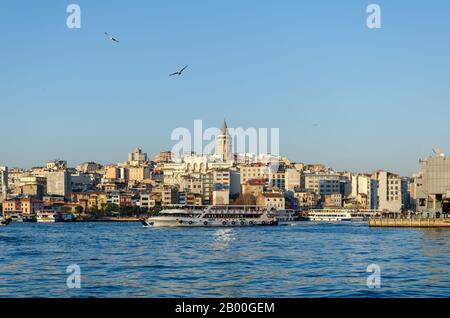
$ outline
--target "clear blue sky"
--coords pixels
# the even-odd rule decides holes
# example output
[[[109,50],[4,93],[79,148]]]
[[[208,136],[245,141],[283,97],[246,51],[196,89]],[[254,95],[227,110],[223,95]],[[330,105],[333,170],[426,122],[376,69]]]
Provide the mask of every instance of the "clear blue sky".
[[[90,160],[106,163],[124,160],[128,152],[138,146],[151,155],[163,148],[171,148],[170,133],[176,127],[192,128],[194,119],[203,119],[206,126],[219,126],[225,116],[232,127],[279,127],[281,131],[281,152],[295,161],[325,163],[337,169],[368,171],[382,168],[407,175],[419,169],[418,159],[431,152],[431,147],[440,146],[444,152],[450,153],[450,2],[441,0],[413,1],[257,0],[237,0],[215,1],[206,0],[114,1],[41,1],[5,0],[0,2],[0,113],[2,137],[0,141],[0,165],[31,167],[55,158],[67,159],[72,166]],[[366,26],[366,5],[376,2],[382,7],[382,30],[369,30]],[[78,3],[82,10],[82,29],[72,31],[66,27],[66,5]],[[186,64],[191,65],[182,78],[168,78],[169,73]],[[110,32],[120,40],[118,46],[106,40],[104,31]]]

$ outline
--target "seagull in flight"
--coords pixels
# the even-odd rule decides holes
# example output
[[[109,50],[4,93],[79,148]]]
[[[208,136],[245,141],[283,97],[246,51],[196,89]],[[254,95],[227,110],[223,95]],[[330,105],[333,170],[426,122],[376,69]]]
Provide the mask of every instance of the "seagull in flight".
[[[187,64],[185,67],[178,71],[174,73],[168,75],[171,76],[178,75],[178,76],[182,75],[182,73],[188,66]]]
[[[110,41],[115,41],[113,42],[119,43],[119,41],[110,34],[107,32],[105,32],[105,34],[108,38]]]

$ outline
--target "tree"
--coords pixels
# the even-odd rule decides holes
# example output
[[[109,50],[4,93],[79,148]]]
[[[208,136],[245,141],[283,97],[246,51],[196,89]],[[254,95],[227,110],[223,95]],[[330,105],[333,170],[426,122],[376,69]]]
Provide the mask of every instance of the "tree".
[[[119,206],[115,204],[109,203],[104,207],[104,211],[109,212],[119,212]]]
[[[82,214],[84,210],[82,206],[76,206],[75,211],[77,214]]]
[[[70,212],[72,209],[68,206],[63,206],[62,208],[61,206],[61,211],[65,213]]]
[[[256,197],[251,194],[245,194],[241,193],[237,199],[235,201],[235,205],[256,205]]]

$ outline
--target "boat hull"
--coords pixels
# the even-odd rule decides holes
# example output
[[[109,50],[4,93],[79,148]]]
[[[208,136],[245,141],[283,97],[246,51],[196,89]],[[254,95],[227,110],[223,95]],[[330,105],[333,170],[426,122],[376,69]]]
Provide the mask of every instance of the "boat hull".
[[[274,226],[278,225],[278,221],[274,220],[254,220],[250,219],[236,220],[224,220],[202,219],[175,219],[154,218],[150,218],[142,221],[143,225],[147,227],[241,227],[264,226]]]
[[[11,223],[11,219],[4,219],[0,220],[0,226],[7,226]]]
[[[38,223],[56,223],[56,220],[52,219],[54,220],[42,220],[38,219],[37,222]]]
[[[305,217],[304,220],[314,222],[351,222],[355,223],[360,222],[366,222],[367,220],[368,219],[357,217],[353,217],[349,218],[343,217],[344,218],[328,217]]]

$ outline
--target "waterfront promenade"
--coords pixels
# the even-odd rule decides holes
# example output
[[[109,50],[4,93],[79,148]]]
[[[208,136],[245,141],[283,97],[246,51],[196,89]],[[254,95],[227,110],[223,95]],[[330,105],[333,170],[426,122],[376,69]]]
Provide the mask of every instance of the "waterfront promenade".
[[[426,218],[370,218],[369,221],[369,227],[389,227],[396,228],[400,227],[411,228],[450,228],[450,219]]]

